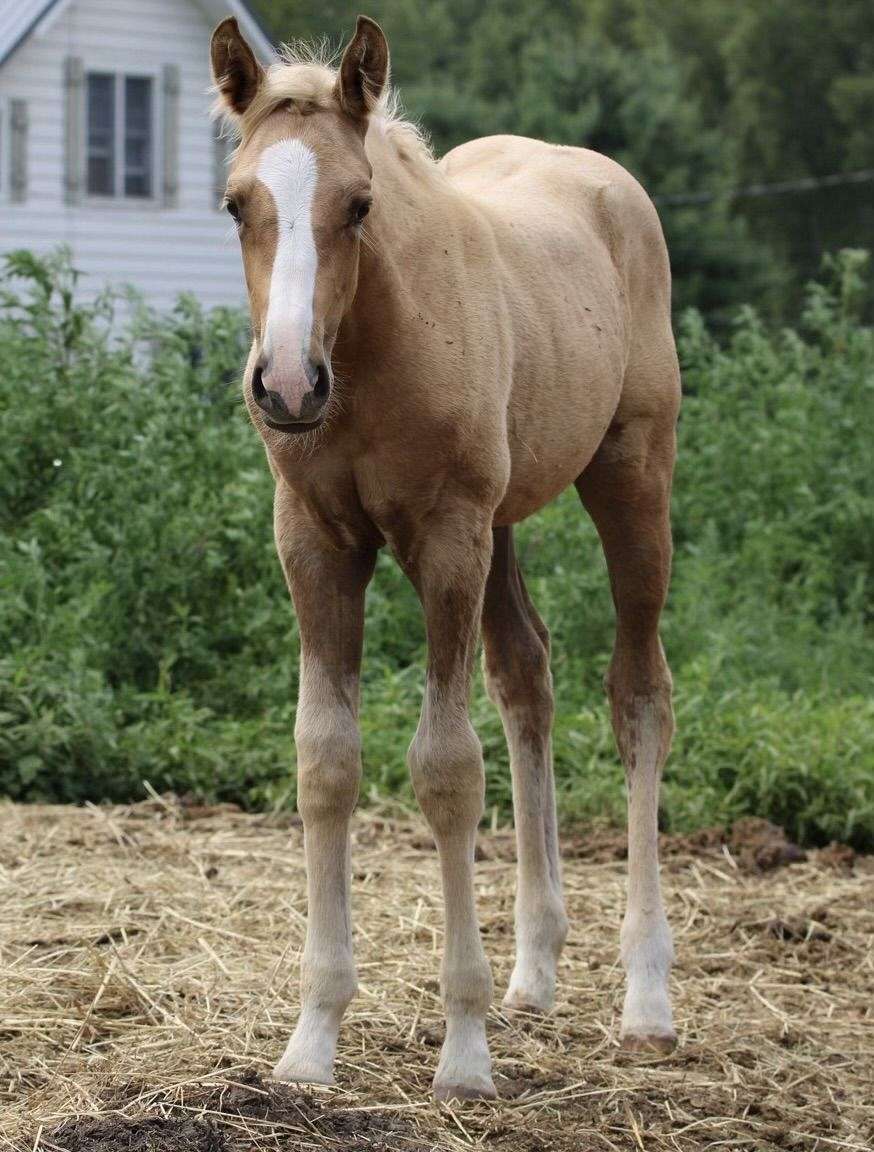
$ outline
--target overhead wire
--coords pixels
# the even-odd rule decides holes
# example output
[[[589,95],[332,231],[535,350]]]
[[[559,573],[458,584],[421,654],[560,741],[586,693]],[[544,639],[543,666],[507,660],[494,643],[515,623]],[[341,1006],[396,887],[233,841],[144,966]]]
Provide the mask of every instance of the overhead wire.
[[[735,200],[810,192],[825,188],[865,183],[874,181],[874,168],[840,173],[835,173],[820,177],[805,177],[768,183],[759,183],[740,187],[699,191],[695,192],[654,194],[651,198],[656,205],[671,206],[684,206],[705,204],[720,200]]]

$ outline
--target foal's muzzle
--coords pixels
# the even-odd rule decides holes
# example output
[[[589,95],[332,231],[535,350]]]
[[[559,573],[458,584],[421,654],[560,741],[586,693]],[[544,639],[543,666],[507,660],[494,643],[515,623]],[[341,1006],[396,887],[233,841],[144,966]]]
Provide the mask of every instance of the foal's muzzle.
[[[331,373],[326,364],[308,360],[302,368],[300,377],[294,380],[284,380],[271,370],[270,366],[257,362],[253,372],[251,386],[252,396],[256,404],[265,413],[265,421],[270,428],[289,433],[305,432],[318,426],[323,421],[331,387]]]

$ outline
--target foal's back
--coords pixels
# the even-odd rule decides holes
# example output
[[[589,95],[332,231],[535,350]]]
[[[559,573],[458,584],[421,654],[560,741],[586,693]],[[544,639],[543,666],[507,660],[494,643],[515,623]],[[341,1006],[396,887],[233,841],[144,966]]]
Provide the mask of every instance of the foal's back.
[[[497,524],[519,521],[558,494],[583,472],[620,409],[622,420],[632,419],[646,408],[672,408],[676,363],[670,323],[670,269],[661,227],[653,205],[637,181],[617,163],[596,152],[512,136],[492,136],[467,143],[446,154],[440,165],[455,187],[478,206],[484,224],[492,230],[501,257],[495,272],[513,333],[513,370],[508,408],[508,437],[512,462],[510,487],[496,517]]]

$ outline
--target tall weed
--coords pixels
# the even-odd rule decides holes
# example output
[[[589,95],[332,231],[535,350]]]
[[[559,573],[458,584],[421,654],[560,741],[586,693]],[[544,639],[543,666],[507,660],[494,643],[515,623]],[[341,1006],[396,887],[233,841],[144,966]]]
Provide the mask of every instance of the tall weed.
[[[143,311],[121,322],[111,297],[83,306],[68,259],[17,253],[6,260],[0,290],[0,791],[13,798],[75,801],[139,797],[144,783],[260,806],[293,803],[293,704],[297,688],[296,627],[272,544],[270,476],[238,395],[247,336],[245,318],[224,310],[205,315],[190,298],[160,320]],[[678,335],[685,390],[674,504],[675,569],[662,632],[676,682],[677,741],[664,778],[663,823],[679,830],[753,813],[771,817],[807,843],[836,838],[874,849],[874,652],[871,617],[874,564],[874,473],[869,460],[874,396],[874,338],[855,313],[864,288],[865,256],[847,251],[829,262],[793,330],[772,331],[749,309],[740,310],[728,340],[718,343],[696,312],[685,315]],[[623,782],[600,686],[612,643],[612,609],[598,537],[570,492],[518,530],[519,551],[533,597],[551,628],[557,701],[555,756],[561,809],[565,820],[623,816]],[[403,758],[421,700],[425,636],[415,596],[390,558],[382,555],[369,593],[362,718],[366,796],[374,789],[410,795]],[[509,778],[500,723],[477,680],[472,709],[486,752],[488,803],[510,812]]]

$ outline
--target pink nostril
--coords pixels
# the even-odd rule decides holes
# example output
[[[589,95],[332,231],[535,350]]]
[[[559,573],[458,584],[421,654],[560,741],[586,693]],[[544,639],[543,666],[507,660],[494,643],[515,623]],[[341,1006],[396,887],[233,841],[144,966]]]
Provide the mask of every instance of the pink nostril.
[[[255,368],[252,379],[252,395],[259,407],[263,407],[267,398],[266,391],[263,382],[263,370],[259,363]]]
[[[316,368],[315,380],[313,386],[313,394],[318,401],[322,402],[326,401],[330,391],[330,375],[325,364],[321,363]]]
[[[256,404],[269,416],[281,422],[289,420],[290,414],[285,401],[279,392],[267,388],[264,383],[263,376],[263,370],[260,364],[254,368],[251,385],[252,396]]]
[[[290,380],[283,383],[277,380],[273,364],[256,363],[253,369],[250,386],[253,402],[265,413],[269,427],[312,424],[319,421],[323,414],[331,389],[331,374],[327,365],[309,360],[302,365],[303,377],[298,383],[304,387],[300,391],[294,386],[295,382]],[[276,389],[269,385],[274,381],[279,385]]]

